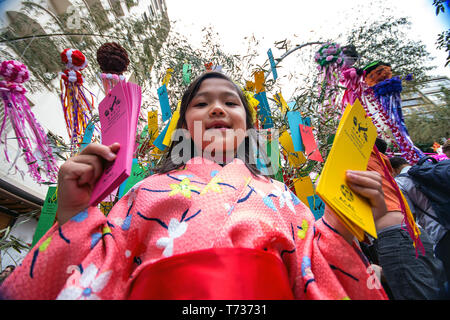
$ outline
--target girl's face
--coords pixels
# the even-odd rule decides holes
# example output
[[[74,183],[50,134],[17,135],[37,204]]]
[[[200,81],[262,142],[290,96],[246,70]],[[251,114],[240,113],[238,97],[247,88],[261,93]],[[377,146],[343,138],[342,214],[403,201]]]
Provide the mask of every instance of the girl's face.
[[[246,123],[246,113],[245,108],[233,84],[226,80],[218,78],[210,78],[203,81],[200,86],[198,91],[189,104],[186,111],[185,118],[187,128],[197,148],[201,148],[204,153],[207,152],[214,156],[225,156],[224,152],[229,151],[234,153],[245,137]],[[220,155],[216,154],[219,150]]]

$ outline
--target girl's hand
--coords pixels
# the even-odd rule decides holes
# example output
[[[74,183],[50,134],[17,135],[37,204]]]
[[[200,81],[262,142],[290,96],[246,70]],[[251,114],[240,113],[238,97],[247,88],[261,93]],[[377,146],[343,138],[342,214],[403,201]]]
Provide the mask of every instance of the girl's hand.
[[[387,209],[382,188],[382,177],[378,172],[374,171],[357,171],[347,170],[347,182],[349,186],[353,191],[362,196],[368,200],[371,206],[373,215],[375,222],[387,213]]]
[[[57,220],[60,225],[62,225],[75,215],[88,207],[92,192],[96,182],[103,172],[106,161],[112,161],[116,158],[116,154],[121,146],[117,142],[109,146],[98,144],[90,144],[79,154],[67,160],[60,168],[58,176],[58,186],[57,195],[58,199]]]
[[[377,220],[386,214],[387,210],[384,198],[384,194],[382,188],[382,177],[378,172],[372,171],[357,171],[347,170],[346,176],[347,178],[347,183],[352,190],[359,195],[362,196],[368,200],[371,207],[376,225]],[[348,243],[351,243],[354,236],[338,219],[330,207],[326,206],[325,209],[324,216],[327,222],[331,224],[341,235]]]

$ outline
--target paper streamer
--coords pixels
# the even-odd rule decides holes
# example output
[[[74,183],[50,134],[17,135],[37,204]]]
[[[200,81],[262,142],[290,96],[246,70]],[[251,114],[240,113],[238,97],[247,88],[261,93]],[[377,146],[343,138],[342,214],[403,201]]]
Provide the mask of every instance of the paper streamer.
[[[177,108],[171,118],[167,131],[163,140],[162,144],[166,146],[170,146],[172,139],[172,135],[176,128],[180,115],[181,101],[179,101],[178,104]]]
[[[55,220],[57,208],[57,187],[49,187],[46,196],[43,207],[42,206],[41,214],[33,238],[32,243],[32,247],[39,241],[52,226]]]
[[[254,85],[254,89],[257,94],[261,92],[265,91],[265,87],[264,82],[265,82],[264,75],[264,71],[259,71],[254,73],[254,78],[255,80]]]
[[[294,150],[298,152],[303,152],[305,151],[302,140],[300,132],[300,127],[298,125],[303,124],[303,120],[299,111],[290,111],[288,112],[287,113],[287,118],[289,126],[294,147]]]
[[[259,102],[259,107],[260,105],[259,111],[261,124],[263,129],[268,129],[273,127],[273,122],[270,109],[265,91],[263,91],[258,93],[254,96]]]
[[[161,109],[162,113],[162,121],[165,122],[165,121],[170,119],[171,117],[171,110],[168,95],[167,88],[165,84],[158,88],[157,90]]]
[[[294,184],[295,192],[297,196],[304,204],[308,204],[308,200],[307,197],[310,196],[314,195],[314,187],[312,183],[311,178],[308,176],[304,176],[306,177],[302,177],[294,179]]]
[[[166,133],[170,124],[171,123],[168,123],[161,133],[158,136],[153,143],[159,150],[164,151],[167,146],[163,144],[163,141],[166,135]]]
[[[302,152],[297,152],[295,151],[293,143],[292,138],[287,131],[284,131],[281,135],[279,139],[280,144],[283,148],[283,152],[287,155],[289,164],[293,167],[298,167],[302,164],[306,162],[306,159]]]
[[[318,147],[312,131],[312,127],[301,124],[299,125],[303,143],[305,148],[305,154],[308,155],[309,160],[316,160],[314,161],[324,162],[324,161],[318,149]]]
[[[80,149],[81,152],[87,145],[91,143],[95,127],[94,123],[93,122],[89,122],[85,130]]]
[[[165,87],[167,87],[170,80],[174,71],[174,69],[170,68],[168,68],[166,72],[166,74],[163,80],[162,84],[167,86]]]
[[[281,91],[279,92],[277,92],[273,97],[279,105],[281,105],[280,109],[282,113],[283,114],[284,114],[291,109],[289,107],[282,95]]]
[[[314,216],[315,220],[317,220],[321,218],[323,216],[325,208],[325,204],[318,195],[307,196],[309,207]]]
[[[278,76],[277,74],[276,65],[276,64],[273,57],[272,51],[270,48],[267,53],[269,58],[270,63],[273,76],[273,79],[276,80]]]
[[[189,85],[191,81],[190,78],[191,77],[191,73],[192,65],[190,64],[184,64],[183,67],[183,71],[182,75],[183,81],[185,85]]]

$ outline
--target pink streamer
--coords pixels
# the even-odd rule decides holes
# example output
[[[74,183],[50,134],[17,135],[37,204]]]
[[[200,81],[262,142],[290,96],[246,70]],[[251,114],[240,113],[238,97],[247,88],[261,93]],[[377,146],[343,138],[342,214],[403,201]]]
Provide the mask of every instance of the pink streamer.
[[[41,183],[46,182],[39,170],[43,170],[51,182],[56,182],[57,178],[58,167],[45,133],[33,114],[25,96],[26,91],[21,84],[8,81],[0,81],[0,88],[2,99],[4,103],[4,117],[0,131],[0,141],[5,144],[5,155],[8,162],[10,162],[7,152],[7,133],[5,129],[6,121],[8,117],[12,126],[20,149],[23,153],[30,175],[36,182]],[[39,166],[37,157],[33,154],[33,146],[36,146],[37,151],[40,155],[43,162],[43,168]],[[1,66],[12,65],[16,67],[19,63],[22,70],[24,65],[16,61],[4,61]],[[8,80],[13,80],[8,76],[8,72],[2,72],[2,76]],[[15,163],[14,164],[15,168],[20,171]],[[22,80],[19,76],[13,79],[17,79]]]

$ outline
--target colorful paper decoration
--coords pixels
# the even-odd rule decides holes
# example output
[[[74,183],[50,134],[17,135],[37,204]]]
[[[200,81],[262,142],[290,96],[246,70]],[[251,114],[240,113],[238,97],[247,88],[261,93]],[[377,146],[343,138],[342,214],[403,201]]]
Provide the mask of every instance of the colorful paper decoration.
[[[306,158],[304,156],[302,152],[297,152],[295,151],[293,143],[292,138],[287,131],[284,131],[281,135],[279,139],[280,144],[283,148],[283,152],[287,155],[289,164],[294,167],[298,167],[302,164],[306,162]]]
[[[170,146],[172,139],[172,135],[176,128],[180,115],[181,101],[179,101],[177,107],[177,108],[173,114],[168,127],[167,131],[163,140],[162,144],[166,146]]]
[[[325,204],[320,198],[318,195],[307,196],[309,207],[314,216],[315,220],[317,220],[321,218],[323,216],[325,208]]]
[[[168,128],[170,124],[170,121],[161,132],[158,136],[153,143],[158,149],[162,151],[166,149],[167,146],[163,144],[163,141],[166,135]]]
[[[265,91],[261,91],[263,92],[258,93],[254,96],[259,102],[260,107],[258,111],[259,111],[260,119],[262,126],[263,129],[268,129],[273,127],[273,122],[270,109]]]
[[[302,140],[300,132],[300,128],[299,125],[304,123],[302,118],[300,112],[296,111],[290,111],[286,113],[287,117],[287,118],[289,126],[294,147],[294,150],[298,152],[303,152],[305,151]]]
[[[391,130],[404,158],[413,164],[423,157],[424,153],[416,147],[410,137],[403,118],[401,102],[402,80],[411,80],[413,76],[402,79],[398,76],[392,77],[392,74],[390,65],[380,62],[365,68],[366,72],[365,81],[371,87],[365,91],[369,101],[373,103],[382,120]]]
[[[282,95],[281,91],[279,92],[277,92],[273,97],[280,106],[281,106],[280,109],[282,113],[283,114],[284,114],[291,109],[289,107]]]
[[[254,87],[255,93],[257,94],[261,92],[265,91],[265,86],[264,71],[258,71],[254,73],[254,80],[255,78]]]
[[[190,84],[190,81],[192,65],[190,64],[183,64],[183,71],[182,76],[184,84],[186,85]]]
[[[44,202],[38,222],[33,238],[31,247],[33,247],[52,226],[55,220],[57,208],[57,187],[49,187]]]
[[[276,80],[278,76],[277,74],[276,65],[276,64],[273,57],[272,51],[270,48],[267,53],[269,58],[270,63],[273,76],[273,79]]]
[[[171,117],[171,110],[168,95],[167,88],[165,84],[164,84],[159,88],[157,89],[160,105],[162,113],[162,121],[164,122],[170,119]]]
[[[87,126],[84,133],[82,141],[80,147],[80,151],[82,151],[87,145],[91,143],[93,135],[95,129],[95,125],[94,122],[90,121]]]
[[[170,80],[174,71],[174,69],[170,68],[168,68],[166,72],[166,74],[163,80],[162,84],[167,86],[165,87],[167,87]]]
[[[308,176],[303,176],[305,177],[294,178],[293,181],[296,195],[306,206],[308,203],[308,196],[310,196],[314,195],[314,187],[310,177]]]
[[[158,127],[158,111],[156,110],[152,111],[149,111],[148,114],[148,127],[147,125],[148,131],[151,136],[149,143],[149,145],[151,145],[158,135],[159,128]]]
[[[61,79],[60,83],[61,87],[61,101],[63,108],[68,134],[71,142],[71,154],[74,154],[75,148],[78,144],[84,133],[86,126],[92,115],[93,107],[93,95],[83,87],[83,78],[80,72],[82,70],[86,67],[88,63],[86,58],[81,51],[74,49],[65,49],[61,54],[61,60],[66,65],[66,69],[61,74]]]
[[[300,127],[300,131],[305,149],[305,154],[309,156],[307,157],[312,160],[323,162],[323,159],[318,149],[318,147],[312,131],[312,127],[301,124],[298,126]]]
[[[20,152],[12,164],[20,173],[20,170],[16,164],[19,154],[23,153],[24,159],[28,167],[28,171],[33,180],[39,183],[46,182],[42,176],[40,170],[46,175],[50,182],[56,182],[57,178],[58,167],[48,140],[46,135],[42,127],[37,121],[31,109],[25,96],[26,90],[22,84],[29,79],[29,75],[28,68],[19,61],[10,60],[1,62],[0,71],[0,75],[5,79],[0,82],[0,92],[4,107],[4,113],[0,128],[0,141],[4,146],[4,152],[6,160],[11,163],[8,154],[8,147],[7,132],[5,128],[8,118],[14,131],[15,138]],[[42,162],[41,166],[38,165]]]

